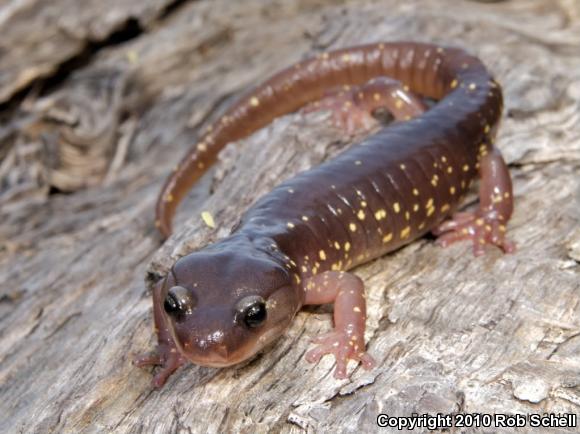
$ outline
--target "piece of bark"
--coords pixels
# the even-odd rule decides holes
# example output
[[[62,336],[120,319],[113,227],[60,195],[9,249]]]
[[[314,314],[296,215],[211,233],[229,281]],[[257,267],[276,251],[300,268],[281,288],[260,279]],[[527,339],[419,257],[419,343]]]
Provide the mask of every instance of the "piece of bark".
[[[370,2],[292,1],[267,4],[258,0],[238,2],[189,2],[170,18],[129,43],[102,51],[86,66],[64,82],[58,93],[75,92],[69,79],[112,68],[127,74],[123,98],[129,117],[118,122],[135,124],[122,166],[101,185],[69,195],[45,195],[41,190],[0,203],[0,415],[0,432],[374,432],[378,412],[394,415],[464,412],[508,413],[580,412],[580,266],[574,255],[579,222],[580,108],[580,8],[575,1],[525,1],[488,4],[439,0],[400,2],[393,0]],[[443,250],[426,238],[356,270],[368,288],[369,351],[380,364],[370,373],[357,368],[350,381],[333,380],[330,357],[313,366],[303,359],[311,336],[331,328],[329,308],[301,311],[284,337],[260,356],[241,367],[220,370],[191,366],[179,370],[161,391],[150,390],[151,372],[131,367],[131,355],[153,348],[151,302],[144,278],[163,274],[175,258],[223,236],[253,201],[283,179],[320,162],[347,146],[347,139],[330,126],[324,113],[288,115],[247,139],[228,146],[217,166],[194,190],[178,214],[175,235],[160,248],[153,224],[153,204],[162,181],[193,141],[198,130],[240,92],[301,57],[326,49],[372,41],[414,39],[463,46],[483,58],[505,89],[506,111],[497,142],[512,165],[517,209],[508,230],[519,250],[510,256],[491,249],[485,257],[472,258],[470,246],[462,244]],[[211,229],[202,222],[200,211],[210,211],[218,227]]]

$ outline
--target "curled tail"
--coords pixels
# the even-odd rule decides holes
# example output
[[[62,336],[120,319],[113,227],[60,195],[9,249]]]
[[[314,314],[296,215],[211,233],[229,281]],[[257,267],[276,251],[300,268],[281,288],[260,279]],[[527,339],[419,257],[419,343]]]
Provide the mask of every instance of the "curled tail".
[[[388,76],[400,81],[412,91],[420,95],[436,99],[449,98],[454,94],[461,100],[460,89],[466,82],[474,80],[478,83],[477,93],[487,94],[491,87],[497,87],[479,60],[460,49],[438,47],[433,45],[409,42],[371,44],[322,53],[287,68],[276,74],[238,101],[205,131],[197,143],[181,161],[167,180],[158,198],[156,209],[156,225],[164,237],[171,235],[171,221],[180,202],[194,184],[216,160],[219,152],[227,143],[241,139],[270,123],[275,118],[294,111],[308,103],[323,98],[326,90],[341,85],[360,85],[377,76]],[[501,92],[490,93],[490,98],[501,98]],[[492,117],[497,117],[499,113],[492,113]]]

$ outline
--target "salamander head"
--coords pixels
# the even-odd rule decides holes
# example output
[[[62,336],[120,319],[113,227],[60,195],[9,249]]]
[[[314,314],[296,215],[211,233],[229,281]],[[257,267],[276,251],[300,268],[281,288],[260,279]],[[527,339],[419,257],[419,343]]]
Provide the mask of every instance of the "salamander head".
[[[182,258],[177,262],[164,282],[158,302],[162,304],[161,312],[165,317],[176,345],[180,352],[193,363],[205,366],[219,367],[232,365],[248,359],[283,333],[300,307],[301,301],[298,290],[292,282],[291,275],[283,265],[261,252],[248,252],[243,248],[230,248],[196,252]]]

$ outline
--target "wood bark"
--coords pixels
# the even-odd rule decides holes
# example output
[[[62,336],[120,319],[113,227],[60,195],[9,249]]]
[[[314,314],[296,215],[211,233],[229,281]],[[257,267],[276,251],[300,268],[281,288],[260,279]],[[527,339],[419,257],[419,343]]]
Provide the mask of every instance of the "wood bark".
[[[0,222],[0,432],[44,433],[115,432],[375,432],[377,413],[403,416],[413,413],[580,413],[580,4],[574,0],[527,0],[498,2],[393,0],[184,1],[60,1],[8,0],[0,4]],[[233,98],[282,67],[323,50],[373,41],[407,39],[461,46],[481,57],[505,88],[505,113],[497,142],[511,166],[517,208],[508,230],[519,250],[510,256],[491,249],[484,257],[474,258],[467,243],[442,249],[426,238],[355,270],[368,290],[368,348],[380,365],[369,373],[357,368],[349,381],[335,381],[330,357],[313,366],[303,359],[310,337],[331,328],[331,310],[326,307],[301,311],[284,337],[257,358],[238,368],[212,369],[190,365],[179,370],[162,390],[151,390],[151,372],[131,366],[132,355],[154,348],[149,284],[182,255],[224,236],[252,202],[279,182],[338,153],[353,142],[331,126],[327,113],[291,114],[224,150],[217,165],[193,190],[177,215],[175,234],[162,246],[153,224],[153,205],[163,180],[195,139],[200,129],[218,115]],[[210,211],[218,227],[209,229],[199,215]],[[551,432],[577,432],[578,428],[562,428]],[[474,206],[475,189],[465,205]]]

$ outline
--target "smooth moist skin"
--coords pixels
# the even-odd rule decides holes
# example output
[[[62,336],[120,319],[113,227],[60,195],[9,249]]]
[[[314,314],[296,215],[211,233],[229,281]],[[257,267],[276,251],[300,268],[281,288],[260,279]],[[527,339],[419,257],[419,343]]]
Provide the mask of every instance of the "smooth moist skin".
[[[302,305],[334,303],[334,330],[316,340],[317,346],[305,356],[311,362],[329,353],[336,357],[335,377],[345,378],[348,359],[360,362],[368,369],[375,363],[365,350],[364,333],[366,314],[363,282],[348,269],[390,252],[430,231],[438,235],[442,246],[463,239],[472,239],[476,256],[483,253],[484,245],[493,243],[509,253],[515,246],[504,238],[506,225],[513,211],[511,181],[507,167],[493,143],[502,108],[502,91],[479,60],[459,49],[409,42],[372,44],[322,53],[279,72],[239,101],[209,127],[166,182],[157,205],[157,226],[166,237],[171,233],[171,219],[179,202],[227,143],[245,137],[281,115],[298,110],[330,110],[337,125],[348,133],[373,124],[372,112],[386,108],[396,120],[335,158],[285,181],[251,206],[229,237],[179,259],[154,289],[154,313],[159,342],[156,353],[136,359],[138,365],[161,365],[153,381],[157,387],[186,360],[206,366],[228,366],[246,360],[282,334]],[[479,208],[474,212],[453,213],[478,174],[481,179]],[[438,101],[428,110],[422,99],[428,98]]]

